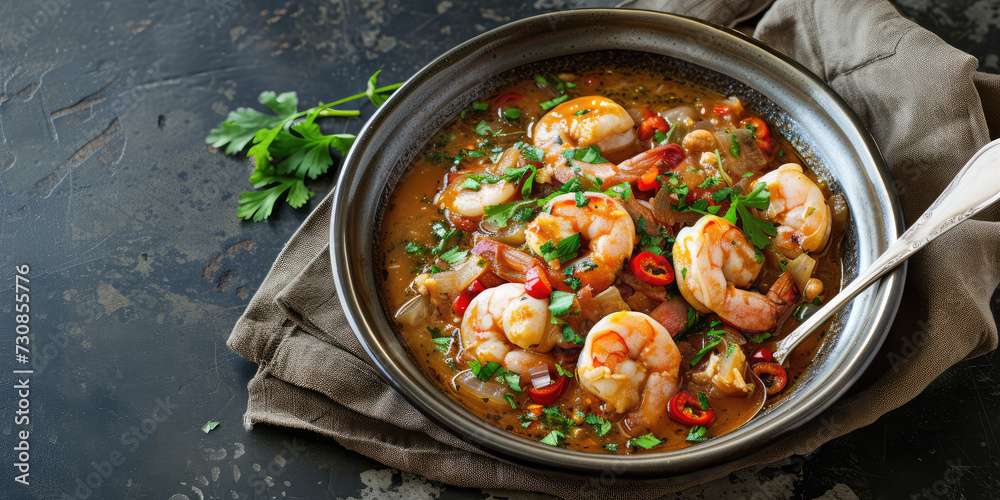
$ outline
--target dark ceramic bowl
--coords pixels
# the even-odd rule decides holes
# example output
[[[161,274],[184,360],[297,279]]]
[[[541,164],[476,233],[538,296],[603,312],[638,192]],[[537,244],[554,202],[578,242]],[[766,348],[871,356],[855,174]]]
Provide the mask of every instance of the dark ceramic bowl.
[[[836,318],[834,328],[799,382],[785,398],[739,429],[696,446],[677,451],[621,456],[590,454],[553,447],[513,435],[472,415],[427,379],[400,340],[391,313],[382,297],[378,236],[386,202],[413,157],[438,129],[476,98],[497,88],[515,68],[540,61],[596,51],[619,50],[623,58],[656,57],[683,75],[725,95],[737,95],[777,126],[832,189],[846,196],[852,215],[843,243],[844,283],[872,262],[902,230],[902,219],[894,187],[874,142],[845,103],[817,77],[793,61],[739,33],[692,19],[645,11],[603,9],[570,11],[534,17],[504,25],[456,47],[422,69],[391,97],[369,121],[344,162],[334,200],[331,230],[331,257],[340,301],[356,334],[387,380],[423,413],[464,440],[520,463],[579,473],[613,471],[620,476],[661,476],[681,474],[731,461],[759,449],[790,432],[825,409],[848,390],[878,350],[897,307],[905,270],[899,269],[856,298],[851,307]]]

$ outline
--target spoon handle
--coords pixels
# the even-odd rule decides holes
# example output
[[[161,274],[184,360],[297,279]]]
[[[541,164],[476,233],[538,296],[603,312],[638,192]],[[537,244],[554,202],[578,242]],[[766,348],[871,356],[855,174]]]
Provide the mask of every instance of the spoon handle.
[[[1000,139],[986,145],[975,154],[940,195],[912,226],[908,229],[862,273],[787,336],[778,342],[774,355],[777,362],[783,364],[790,352],[845,304],[932,240],[973,215],[1000,198]]]

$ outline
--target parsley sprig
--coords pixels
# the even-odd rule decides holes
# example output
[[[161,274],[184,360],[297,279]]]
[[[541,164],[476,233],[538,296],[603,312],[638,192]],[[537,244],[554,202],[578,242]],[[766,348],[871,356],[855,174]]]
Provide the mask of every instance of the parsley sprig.
[[[237,215],[245,219],[260,221],[270,216],[275,205],[282,195],[293,208],[300,208],[314,194],[305,186],[305,178],[314,179],[327,172],[333,164],[331,147],[346,155],[356,136],[349,134],[323,134],[315,120],[322,117],[356,117],[360,115],[359,110],[340,110],[333,107],[355,100],[367,97],[375,106],[380,106],[401,83],[380,87],[376,87],[379,71],[368,79],[366,91],[329,103],[323,103],[303,111],[298,111],[299,100],[295,92],[278,93],[267,91],[260,94],[258,101],[272,111],[275,115],[266,114],[251,108],[240,107],[230,112],[225,121],[209,132],[206,142],[230,155],[236,155],[253,142],[246,156],[254,156],[255,168],[249,180],[257,188],[267,188],[260,191],[243,192],[239,198]]]

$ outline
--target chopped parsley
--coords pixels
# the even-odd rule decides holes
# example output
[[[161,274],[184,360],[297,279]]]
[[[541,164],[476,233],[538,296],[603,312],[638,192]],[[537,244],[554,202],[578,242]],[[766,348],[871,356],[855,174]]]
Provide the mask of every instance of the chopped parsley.
[[[707,432],[707,428],[702,426],[695,426],[690,429],[688,436],[686,437],[686,441],[691,442],[697,442],[706,441],[708,438],[704,436]]]
[[[609,421],[601,417],[591,414],[586,416],[585,422],[594,426],[595,431],[599,437],[602,437],[611,429],[612,425]]]
[[[544,110],[548,111],[561,103],[565,101],[569,98],[569,94],[563,94],[547,101],[540,103],[540,107]]]
[[[468,364],[474,376],[475,376],[482,381],[488,381],[496,372],[502,368],[501,364],[491,361],[484,365],[483,366],[479,360],[470,360]]]
[[[576,257],[581,244],[581,236],[579,232],[560,240],[557,244],[553,244],[551,240],[546,242],[539,248],[541,258],[547,262],[558,259],[562,262],[567,262]]]
[[[504,116],[509,120],[514,121],[519,120],[520,116],[520,110],[513,108],[509,108],[504,110]]]
[[[719,184],[720,182],[719,178],[714,176],[706,177],[706,178],[698,187],[703,189],[707,189],[715,186]],[[713,200],[714,198],[714,192],[713,194]],[[724,188],[727,189],[729,188]]]
[[[604,194],[610,197],[619,197],[623,200],[626,200],[630,198],[632,194],[631,187],[628,182],[623,182],[623,183],[613,186],[604,191]]]
[[[547,436],[540,440],[541,443],[546,444],[553,446],[559,446],[565,437],[565,435],[561,432],[556,430],[552,430]]]
[[[583,337],[577,335],[569,325],[563,325],[563,342],[569,342],[575,344],[583,344]]]
[[[566,150],[562,153],[566,158],[592,164],[609,162],[603,157],[600,148],[596,145],[592,145],[587,147],[573,150]]]
[[[475,110],[478,110],[483,111],[488,109],[489,108],[489,104],[484,102],[485,103],[473,102],[471,107]]]
[[[605,444],[604,448],[610,451],[617,451],[618,445],[617,443],[611,443],[606,445]]]
[[[563,280],[563,283],[570,287],[572,289],[576,291],[580,290],[582,287],[582,281],[578,278],[574,276],[571,276]]]
[[[493,132],[491,128],[487,125],[485,120],[481,120],[476,127],[475,131],[480,135],[485,135]]]
[[[767,338],[771,337],[771,333],[763,332],[765,333],[744,333],[744,336],[753,343],[760,344],[764,342]]]
[[[451,344],[453,339],[450,337],[440,337],[436,338],[432,338],[432,342],[437,345],[435,347],[442,355],[446,355],[450,352],[451,348]]]
[[[592,110],[588,109],[584,109],[574,113],[575,116],[582,116],[590,112]]]
[[[570,377],[568,378],[573,378],[574,376],[573,372],[565,369],[559,364],[555,364],[556,367],[558,375],[565,376]]]
[[[555,316],[563,316],[568,314],[573,309],[574,305],[575,294],[556,290],[552,292],[550,298],[549,311]],[[566,336],[564,329],[564,340]]]
[[[657,438],[651,433],[645,435],[630,439],[629,441],[632,445],[641,447],[645,449],[649,449],[655,446],[657,446],[663,443],[663,441]]]
[[[740,145],[738,141],[735,133],[732,133],[727,130],[731,135],[731,145],[730,152],[734,158],[738,158],[740,154]]]
[[[510,393],[506,393],[505,392],[504,397],[508,402],[511,406],[512,409],[516,409],[517,407],[514,401],[514,395]]]
[[[698,392],[698,400],[702,411],[706,410],[710,408],[709,400],[708,399],[704,392]]]
[[[438,257],[442,260],[450,264],[453,264],[461,261],[465,259],[469,254],[468,250],[464,251],[459,249],[459,247],[455,247],[443,253]]]

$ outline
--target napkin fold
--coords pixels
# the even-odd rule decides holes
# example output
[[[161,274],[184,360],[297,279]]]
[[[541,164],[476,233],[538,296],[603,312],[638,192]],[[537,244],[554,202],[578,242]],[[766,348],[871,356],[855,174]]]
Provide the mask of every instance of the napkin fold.
[[[428,420],[380,377],[344,317],[333,283],[328,241],[331,201],[328,196],[286,245],[230,335],[228,346],[260,368],[248,385],[249,402],[244,421],[246,428],[262,423],[305,429],[331,437],[342,445],[392,467],[456,486],[534,490],[569,498],[652,498],[729,474],[735,470],[808,453],[829,440],[866,425],[916,396],[927,384],[954,363],[997,348],[997,328],[988,304],[1000,278],[1000,209],[995,205],[931,243],[911,259],[900,312],[880,353],[851,393],[793,434],[768,447],[724,465],[681,477],[646,480],[591,478],[531,469],[479,450]],[[1000,133],[1000,76],[976,73],[977,61],[897,13],[887,1],[838,2],[778,0],[760,20],[754,36],[809,68],[834,88],[856,112],[879,145],[895,179],[908,222],[922,213],[975,151]],[[767,6],[767,1],[637,1],[622,5],[692,15],[729,26],[756,15]]]

